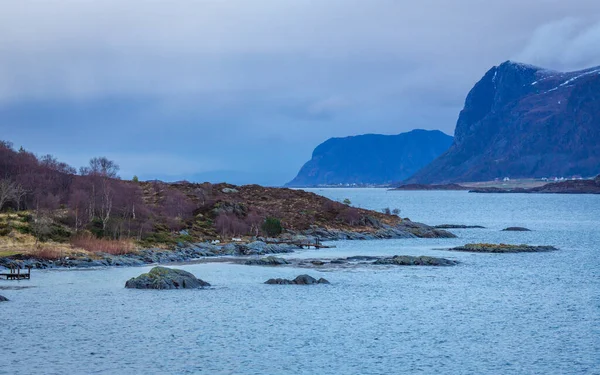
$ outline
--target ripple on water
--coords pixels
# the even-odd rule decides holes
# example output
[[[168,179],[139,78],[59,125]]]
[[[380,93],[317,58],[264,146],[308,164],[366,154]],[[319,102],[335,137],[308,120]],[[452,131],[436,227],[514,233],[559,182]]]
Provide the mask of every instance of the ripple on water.
[[[455,230],[460,238],[338,242],[337,248],[296,253],[292,257],[341,257],[355,255],[433,255],[461,261],[457,267],[406,267],[343,269],[323,273],[315,270],[247,266],[217,263],[180,266],[215,285],[204,290],[149,291],[124,289],[125,280],[147,271],[149,267],[78,271],[35,271],[31,281],[0,282],[0,288],[11,301],[0,305],[0,336],[22,338],[0,349],[3,361],[0,373],[19,367],[33,373],[118,373],[295,374],[299,373],[342,374],[437,373],[490,374],[600,373],[600,216],[600,196],[544,196],[474,195],[462,192],[390,192],[374,189],[332,189],[322,193],[371,208],[400,207],[403,215],[432,224],[454,223],[484,226],[488,228]],[[559,251],[548,253],[500,254],[457,253],[439,250],[469,242],[495,242],[545,244],[559,247]],[[302,273],[326,277],[332,285],[300,286],[264,285],[265,280],[275,277],[292,278]],[[500,232],[506,226],[527,226],[532,232]]]

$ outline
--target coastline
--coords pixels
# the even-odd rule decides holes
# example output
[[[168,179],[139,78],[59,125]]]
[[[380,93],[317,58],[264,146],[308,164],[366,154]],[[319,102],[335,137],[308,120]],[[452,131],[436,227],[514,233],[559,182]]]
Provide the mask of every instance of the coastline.
[[[181,243],[172,249],[150,248],[120,255],[100,253],[96,257],[66,258],[50,260],[37,258],[32,256],[16,255],[0,258],[0,268],[18,267],[23,268],[31,267],[35,269],[94,268],[117,267],[132,267],[159,264],[187,263],[203,259],[214,259],[218,257],[231,256],[244,257],[288,253],[292,253],[303,248],[303,244],[313,243],[317,241],[363,240],[410,238],[455,238],[455,235],[447,231],[405,219],[400,224],[393,226],[383,225],[378,229],[368,232],[349,231],[319,227],[315,227],[299,232],[287,232],[279,238],[261,238],[248,242],[235,242],[224,244],[214,244],[206,242],[188,243]]]

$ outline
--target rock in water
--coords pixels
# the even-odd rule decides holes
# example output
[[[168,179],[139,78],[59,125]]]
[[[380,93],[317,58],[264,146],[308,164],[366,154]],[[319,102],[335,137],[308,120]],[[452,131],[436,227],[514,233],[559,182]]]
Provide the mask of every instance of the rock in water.
[[[503,231],[531,231],[530,229],[522,227],[508,227],[502,230]]]
[[[318,279],[318,280],[308,275],[304,274],[298,276],[293,280],[277,278],[275,279],[270,279],[264,283],[266,284],[289,285],[303,285],[324,284],[330,284],[329,281],[323,278]]]
[[[476,225],[467,225],[447,224],[441,224],[443,225],[438,225],[434,226],[434,228],[439,229],[482,229],[486,228],[484,226]]]
[[[9,301],[7,298],[1,295],[0,296],[0,302],[4,302]]]
[[[427,256],[405,256],[396,256],[389,258],[383,258],[376,261],[372,264],[379,265],[388,265],[411,266],[415,265],[418,266],[449,266],[458,264],[458,262],[456,261],[443,258],[439,258]]]
[[[249,260],[244,263],[246,265],[256,265],[273,266],[289,264],[285,259],[277,257],[271,256],[269,256],[264,258],[258,259],[253,259]]]
[[[126,288],[143,289],[192,289],[210,286],[210,284],[202,280],[197,278],[192,274],[183,270],[167,268],[158,266],[153,268],[149,272],[128,280],[125,285]]]
[[[508,253],[531,252],[545,252],[550,251],[557,250],[557,248],[550,246],[536,246],[523,244],[519,245],[501,244],[478,243],[474,244],[467,244],[462,246],[451,248],[448,250],[470,252],[493,253]]]

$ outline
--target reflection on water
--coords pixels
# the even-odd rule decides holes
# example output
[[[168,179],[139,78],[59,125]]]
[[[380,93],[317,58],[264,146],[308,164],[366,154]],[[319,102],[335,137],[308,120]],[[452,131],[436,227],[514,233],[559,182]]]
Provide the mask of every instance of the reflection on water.
[[[434,255],[460,260],[461,264],[454,267],[396,267],[341,269],[328,272],[288,268],[275,268],[216,263],[180,266],[214,285],[208,290],[145,291],[123,289],[126,279],[147,271],[149,267],[78,271],[34,271],[31,281],[0,281],[1,292],[12,301],[0,304],[0,338],[16,337],[20,339],[0,345],[0,374],[11,373],[18,368],[25,373],[100,373],[313,374],[455,373],[467,374],[581,374],[600,373],[600,214],[600,196],[476,195],[463,192],[391,192],[375,189],[330,189],[319,193],[369,208],[399,207],[403,216],[433,224],[482,224],[486,229],[454,230],[460,238],[336,242],[337,249],[309,250],[285,256],[310,258],[358,255]],[[436,250],[468,242],[493,242],[547,244],[559,247],[559,251],[547,253],[505,254],[472,254]],[[312,286],[278,286],[261,284],[270,277],[292,278],[306,272],[318,277],[324,276],[333,284]],[[501,232],[502,227],[528,226],[533,232]],[[14,286],[36,286],[18,290]]]

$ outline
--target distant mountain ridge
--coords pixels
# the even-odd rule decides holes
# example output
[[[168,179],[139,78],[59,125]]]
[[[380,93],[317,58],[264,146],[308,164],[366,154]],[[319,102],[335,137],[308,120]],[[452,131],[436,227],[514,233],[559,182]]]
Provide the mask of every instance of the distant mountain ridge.
[[[331,138],[316,147],[310,160],[303,166],[296,177],[285,186],[301,186],[332,185],[343,184],[388,184],[402,180],[410,176],[448,149],[452,142],[452,137],[438,130],[429,131],[420,129],[396,135],[384,135],[370,134],[340,138]]]
[[[530,65],[508,61],[490,69],[469,93],[458,119],[452,146],[442,155],[404,182],[424,184],[481,181],[505,177],[516,178],[534,178],[560,176],[593,176],[600,172],[600,67],[566,73],[553,71]]]

